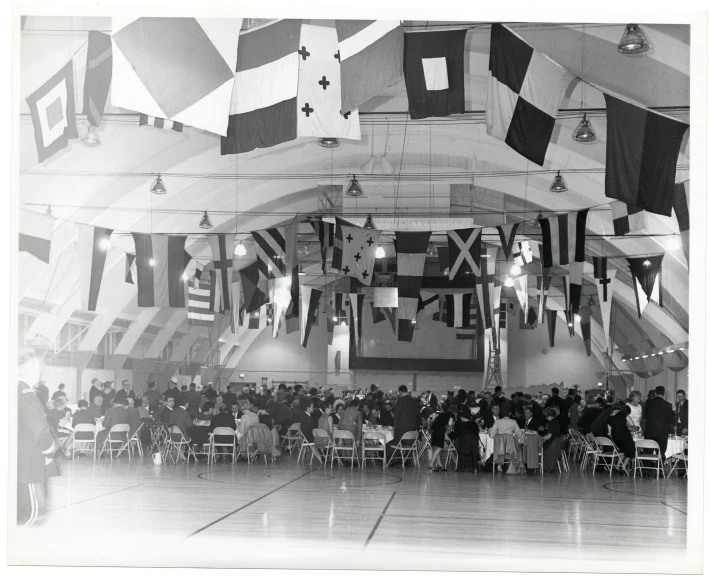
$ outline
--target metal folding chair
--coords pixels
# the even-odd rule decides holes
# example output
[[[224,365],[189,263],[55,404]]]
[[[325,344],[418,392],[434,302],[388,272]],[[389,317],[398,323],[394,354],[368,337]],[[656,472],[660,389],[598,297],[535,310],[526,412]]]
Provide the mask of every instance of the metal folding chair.
[[[382,461],[383,471],[386,466],[386,437],[383,432],[373,431],[367,431],[363,433],[361,448],[362,450],[362,463],[363,469],[366,465],[366,460],[372,460],[373,462]]]

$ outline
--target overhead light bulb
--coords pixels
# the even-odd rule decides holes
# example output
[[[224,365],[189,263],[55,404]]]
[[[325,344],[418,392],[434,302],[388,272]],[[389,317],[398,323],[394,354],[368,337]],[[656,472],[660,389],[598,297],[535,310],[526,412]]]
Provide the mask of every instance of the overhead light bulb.
[[[648,268],[652,266],[652,264],[650,260],[646,258],[642,264],[643,267]]]
[[[416,321],[416,320],[417,319],[412,319],[411,323],[414,324],[418,323]]]
[[[100,241],[99,245],[100,249],[108,251],[111,247],[111,243],[109,239],[108,238],[104,238]]]
[[[209,217],[207,211],[205,211],[200,221],[199,226],[202,229],[209,229],[213,228],[213,225],[210,218]]]
[[[189,280],[188,279],[188,276],[186,272],[183,272],[182,276],[182,280],[185,281]]]
[[[513,287],[514,285],[513,279],[508,276],[505,281],[504,284],[506,287]]]
[[[378,246],[375,253],[375,257],[378,259],[384,258],[386,256],[385,251],[383,247],[378,245]]]
[[[374,222],[370,214],[369,213],[363,227],[366,229],[370,229],[372,230],[376,229]]]
[[[572,322],[568,322],[568,326],[569,328],[573,328],[573,326],[574,326]]]
[[[152,258],[150,259],[149,260],[149,265],[152,267],[154,267],[156,263],[154,259]]]
[[[513,275],[517,275],[521,274],[522,271],[520,266],[516,264],[514,264],[511,268],[510,273]]]
[[[345,195],[352,197],[358,197],[363,195],[363,191],[354,175],[352,175],[352,178]]]
[[[680,249],[682,247],[682,243],[680,238],[676,235],[672,236],[668,246],[668,249],[672,251]]]
[[[587,118],[586,113],[584,113],[583,118],[573,133],[573,139],[578,142],[583,143],[592,143],[596,141],[596,135],[594,130],[590,122]]]
[[[324,137],[318,139],[318,145],[322,147],[331,149],[339,147],[339,140],[336,138],[328,137]]]
[[[383,170],[383,173],[387,175],[392,175],[395,171],[395,167],[390,163],[385,154],[383,154],[380,158]]]
[[[545,219],[544,218],[542,212],[540,211],[535,220],[533,223],[533,227],[537,228],[541,228],[541,220]]]
[[[369,175],[373,174],[376,161],[376,157],[373,153],[366,162],[361,166],[361,170],[363,174],[367,174]]]
[[[659,356],[664,354],[664,351],[662,350],[661,349],[658,353]]]
[[[163,195],[167,193],[167,190],[163,182],[160,174],[158,174],[155,179],[150,189],[150,192],[157,195]]]
[[[618,51],[623,54],[628,55],[644,54],[650,48],[649,43],[644,33],[637,24],[628,24],[625,29],[624,33],[621,40],[618,45]]]
[[[603,387],[603,384],[600,380],[597,385],[599,386],[597,387]]]
[[[342,328],[343,327],[346,327],[347,325],[346,321],[344,319],[341,323]]]
[[[96,128],[91,124],[87,124],[86,128],[82,132],[80,136],[80,141],[81,145],[88,147],[97,147],[101,146],[101,142],[99,134]]]
[[[234,252],[235,256],[245,256],[247,253],[247,251],[241,240],[235,247]]]
[[[558,170],[553,182],[550,187],[550,192],[557,193],[562,193],[567,191],[568,189],[564,179],[561,175],[561,172]]]

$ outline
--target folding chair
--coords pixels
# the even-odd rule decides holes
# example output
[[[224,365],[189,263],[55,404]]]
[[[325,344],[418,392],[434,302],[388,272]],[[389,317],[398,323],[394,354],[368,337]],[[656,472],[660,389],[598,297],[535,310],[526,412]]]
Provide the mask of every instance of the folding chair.
[[[367,431],[363,433],[361,449],[362,447],[362,466],[365,467],[367,459],[374,461],[382,461],[383,470],[385,469],[386,463],[386,437],[383,432],[371,431]]]
[[[569,473],[570,472],[568,456],[564,448],[565,444],[570,438],[566,435],[562,435],[562,444],[563,448],[560,452],[560,455],[557,462],[558,468],[561,474],[563,472]]]
[[[597,465],[601,461],[602,465],[606,467],[609,471],[609,475],[611,475],[615,467],[621,468],[627,475],[629,475],[627,470],[623,466],[623,455],[621,454],[613,441],[604,437],[598,437],[594,439],[597,446],[599,449],[595,454],[595,458],[593,466],[593,473],[595,473]],[[604,447],[611,448],[611,452],[603,452]]]
[[[298,464],[303,456],[304,463],[306,454],[310,449],[311,455],[310,463],[312,464],[312,461],[314,454],[318,460],[321,464],[323,463],[320,457],[315,450],[315,434],[313,442],[309,442],[301,430],[299,428],[298,432],[301,437],[299,443],[299,453],[297,459]]]
[[[417,442],[418,433],[415,431],[411,431],[404,433],[397,445],[393,447],[392,454],[387,464],[389,466],[397,453],[402,461],[402,467],[404,468],[406,460],[412,459],[416,467],[419,467],[419,462]]]
[[[150,442],[149,447],[147,451],[148,455],[152,453],[154,449],[162,453],[163,426],[158,424],[153,423],[147,425],[150,433]]]
[[[579,437],[583,445],[582,459],[580,466],[582,470],[586,469],[590,462],[594,462],[595,456],[600,450],[595,443],[589,440],[583,435],[580,432]]]
[[[359,463],[358,451],[354,435],[350,431],[344,430],[335,430],[333,434],[333,448],[331,454],[331,469],[332,467],[334,458],[338,460],[339,465],[341,465],[341,453],[345,453],[342,459],[346,460],[350,459],[351,467],[354,467],[355,462]]]
[[[186,438],[178,426],[172,426],[169,431],[170,435],[167,443],[166,454],[166,460],[169,455],[174,464],[183,459],[189,462],[190,455],[194,458],[195,462],[198,462],[190,442]],[[183,451],[185,447],[187,450],[187,455],[186,457]]]
[[[93,452],[94,461],[96,458],[97,453],[96,440],[96,426],[91,424],[79,424],[74,428],[73,435],[73,445],[72,460],[75,459],[76,452]]]
[[[582,452],[584,445],[580,440],[579,432],[573,429],[569,429],[569,441],[567,446],[569,458],[578,459],[578,457]]]
[[[130,460],[130,451],[128,451],[128,434],[130,430],[129,424],[115,424],[110,430],[104,441],[99,454],[99,458],[102,456],[104,451],[108,449],[111,460],[113,459],[113,450],[117,451],[116,457],[118,458],[124,450],[128,453]],[[112,447],[116,444],[118,444],[118,448]]]
[[[419,442],[419,450],[418,457],[421,458],[427,448],[431,449],[431,435],[427,430],[421,429],[420,434],[422,439]]]
[[[327,431],[316,428],[314,431],[314,452],[317,457],[319,456],[323,457],[323,462],[327,463],[329,457],[333,447],[333,442]],[[310,460],[312,464],[313,453]]]
[[[442,450],[442,454],[444,454],[444,468],[448,467],[449,459],[454,463],[454,468],[456,469],[458,465],[458,453],[454,444],[448,436],[446,436],[444,449]]]
[[[224,457],[231,456],[233,465],[236,461],[237,455],[236,447],[237,447],[236,431],[231,428],[227,427],[216,427],[210,436],[209,453],[208,461],[215,463],[218,454]],[[217,448],[227,448],[231,450],[217,453]],[[229,441],[225,440],[229,437]],[[219,441],[216,440],[219,436]]]
[[[130,438],[128,444],[129,454],[133,453],[134,448],[137,448],[139,456],[142,458],[144,457],[142,443],[140,439],[140,433],[144,426],[142,422]]]
[[[299,446],[302,436],[300,432],[300,423],[293,423],[289,428],[281,443],[281,447],[290,452],[295,448],[301,448]]]
[[[640,470],[642,474],[644,470],[655,470],[657,475],[658,480],[661,472],[666,479],[665,470],[662,465],[662,457],[660,447],[656,441],[645,439],[640,439],[635,442],[634,474],[635,479],[637,470]],[[647,462],[655,463],[655,465],[647,466],[644,464]],[[652,450],[652,453],[644,453],[644,450]]]
[[[676,471],[680,462],[683,462],[685,470],[684,478],[688,478],[688,456],[683,453],[678,453],[680,454],[675,454],[666,459],[669,464],[669,468],[668,475],[669,476],[675,471]]]

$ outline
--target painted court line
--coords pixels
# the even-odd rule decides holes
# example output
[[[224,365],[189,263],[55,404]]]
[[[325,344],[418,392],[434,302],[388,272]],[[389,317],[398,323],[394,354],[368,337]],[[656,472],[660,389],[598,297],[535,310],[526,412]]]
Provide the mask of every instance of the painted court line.
[[[127,487],[114,491],[83,500],[54,508],[47,510],[47,513],[58,510],[77,505],[83,503],[101,498],[110,495],[125,491],[136,487],[143,486],[143,483],[136,485]]]
[[[376,522],[363,547],[366,548],[372,539],[387,511],[397,492],[393,492],[393,493],[383,510]]]

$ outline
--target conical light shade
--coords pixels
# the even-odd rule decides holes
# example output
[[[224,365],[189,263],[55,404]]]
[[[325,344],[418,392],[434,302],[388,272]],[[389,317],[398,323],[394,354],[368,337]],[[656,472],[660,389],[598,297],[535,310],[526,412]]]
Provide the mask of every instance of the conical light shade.
[[[365,222],[363,227],[366,229],[370,229],[372,230],[376,229],[374,222],[371,216],[371,214],[368,214],[368,216]]]
[[[350,183],[346,191],[346,195],[353,197],[363,196],[363,192],[357,180],[353,175]]]
[[[391,175],[395,172],[395,168],[389,161],[384,153],[381,157],[381,162],[383,169],[383,173],[387,175]]]
[[[623,35],[621,40],[618,45],[618,51],[623,54],[630,55],[643,54],[650,48],[647,38],[637,24],[628,24]]]
[[[336,138],[325,137],[323,138],[319,138],[318,142],[319,146],[326,148],[335,148],[339,146],[339,140]]]
[[[560,171],[558,171],[550,188],[550,192],[559,193],[566,192],[568,189],[566,183],[561,175]]]
[[[167,190],[161,178],[160,174],[158,174],[152,185],[150,189],[151,193],[158,195],[163,195],[167,193]]]
[[[90,147],[97,147],[101,146],[101,141],[97,130],[92,124],[87,124],[86,128],[82,132],[80,138],[80,142],[83,146]]]
[[[361,166],[361,170],[363,174],[373,174],[375,162],[376,162],[376,158],[374,154],[370,156],[370,158]]]
[[[211,220],[208,215],[207,211],[205,211],[200,221],[199,226],[200,228],[205,229],[211,229],[213,226]]]
[[[583,117],[573,134],[573,139],[578,142],[583,143],[591,143],[596,141],[596,135],[594,130],[592,126],[585,113]]]
[[[244,256],[248,253],[245,247],[241,241],[236,245],[234,252],[235,256]]]
[[[540,221],[544,218],[541,211],[540,211],[535,220],[533,223],[533,227],[535,228],[539,228],[542,226],[541,225]]]

